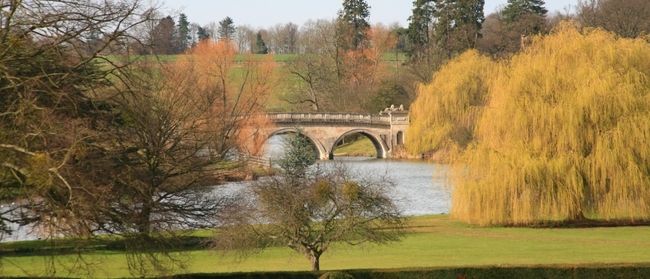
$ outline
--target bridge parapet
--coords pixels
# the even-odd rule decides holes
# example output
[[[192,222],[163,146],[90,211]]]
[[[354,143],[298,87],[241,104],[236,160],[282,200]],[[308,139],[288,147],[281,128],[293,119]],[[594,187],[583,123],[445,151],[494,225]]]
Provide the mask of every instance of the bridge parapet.
[[[374,125],[391,126],[391,115],[367,115],[344,113],[271,113],[267,114],[267,118],[277,123],[299,123],[303,122],[326,123],[344,123],[349,122],[354,123]]]
[[[266,114],[266,118],[276,124],[269,130],[269,135],[280,133],[294,132],[299,127],[302,131],[314,144],[320,159],[332,159],[334,150],[346,135],[358,133],[365,135],[371,140],[377,151],[377,157],[382,158],[391,157],[395,147],[404,144],[404,134],[410,123],[407,111],[401,106],[397,108],[392,106],[376,114],[330,113],[317,112],[311,113],[272,113]]]

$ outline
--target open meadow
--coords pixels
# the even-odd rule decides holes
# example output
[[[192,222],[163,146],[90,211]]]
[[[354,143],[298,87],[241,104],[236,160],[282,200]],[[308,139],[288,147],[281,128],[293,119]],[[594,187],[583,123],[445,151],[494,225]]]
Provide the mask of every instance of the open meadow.
[[[380,247],[365,246],[359,247],[336,247],[322,255],[321,270],[403,268],[424,267],[479,266],[522,266],[546,264],[574,265],[585,264],[605,265],[616,263],[650,263],[650,230],[649,226],[623,227],[565,228],[545,228],[477,227],[449,219],[448,215],[412,217],[408,231],[403,241]],[[1,276],[44,276],[50,260],[58,266],[56,276],[128,277],[132,276],[128,272],[124,254],[120,252],[97,252],[84,255],[84,260],[92,263],[93,275],[65,273],[62,264],[80,271],[76,256],[61,256],[53,258],[46,256],[36,256],[25,253],[18,257],[6,249],[10,246],[17,249],[16,244],[2,243],[3,255]],[[309,271],[309,261],[287,248],[272,248],[244,260],[222,256],[219,252],[200,250],[180,252],[187,263],[187,269],[174,271],[178,273],[219,273],[257,271]]]

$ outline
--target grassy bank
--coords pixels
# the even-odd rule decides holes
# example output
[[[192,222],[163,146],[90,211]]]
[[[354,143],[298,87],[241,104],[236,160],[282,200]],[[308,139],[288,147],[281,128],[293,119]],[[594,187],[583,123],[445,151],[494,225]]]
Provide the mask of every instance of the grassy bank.
[[[338,246],[323,255],[321,266],[323,270],[424,267],[499,266],[551,264],[589,264],[604,265],[614,263],[650,263],[650,227],[569,228],[543,229],[493,227],[495,228],[481,228],[467,225],[450,219],[448,215],[413,217],[408,233],[402,242],[380,247],[348,247]],[[271,248],[242,262],[230,257],[221,257],[219,253],[201,250],[197,251],[189,251],[183,255],[187,261],[188,268],[177,273],[204,273],[260,271],[296,271],[309,269],[308,261],[287,248]],[[30,276],[43,275],[49,258],[44,256],[3,256],[2,276]],[[126,277],[130,276],[126,268],[126,260],[123,253],[116,251],[96,252],[84,259],[95,263],[95,277]],[[72,265],[77,258],[73,256],[55,258],[58,265],[62,263]],[[65,276],[62,272],[56,276]],[[1,247],[10,244],[0,244]]]
[[[334,151],[335,156],[352,156],[373,157],[377,156],[376,150],[370,139],[366,137],[363,137],[358,140],[338,146]]]

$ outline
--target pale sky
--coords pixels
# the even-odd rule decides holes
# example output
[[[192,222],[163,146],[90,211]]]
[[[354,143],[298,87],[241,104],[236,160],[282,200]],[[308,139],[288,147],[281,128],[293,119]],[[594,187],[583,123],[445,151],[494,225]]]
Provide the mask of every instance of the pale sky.
[[[164,8],[171,14],[185,13],[189,21],[204,25],[210,22],[218,22],[227,16],[231,17],[236,25],[249,25],[254,28],[268,28],[280,23],[292,22],[300,26],[310,19],[330,19],[335,18],[342,5],[343,0],[160,0],[164,2]],[[407,18],[412,14],[413,0],[366,0],[370,7],[370,20],[372,24],[381,22],[387,25],[397,21],[403,28],[408,26]],[[546,7],[550,14],[555,11],[563,11],[567,6],[575,7],[578,0],[546,0]],[[485,15],[493,13],[498,7],[506,4],[508,0],[485,0]]]

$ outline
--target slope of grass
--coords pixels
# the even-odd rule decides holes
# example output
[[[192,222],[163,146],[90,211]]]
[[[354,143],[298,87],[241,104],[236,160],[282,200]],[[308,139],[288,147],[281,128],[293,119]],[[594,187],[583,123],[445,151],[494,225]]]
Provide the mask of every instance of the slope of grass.
[[[575,264],[646,263],[650,262],[650,227],[627,227],[556,229],[508,228],[503,227],[483,228],[471,226],[450,219],[448,215],[414,217],[411,221],[409,231],[402,242],[378,247],[369,246],[351,247],[338,245],[323,255],[321,265],[322,270],[457,266],[563,264]],[[187,260],[188,268],[178,273],[201,273],[255,271],[287,271],[308,270],[310,266],[307,260],[287,248],[271,248],[242,262],[233,256],[222,257],[219,252],[205,251],[196,251],[185,253],[183,257]],[[2,276],[44,275],[46,263],[50,258],[42,256],[25,256],[21,257],[2,257]],[[96,270],[92,277],[129,277],[124,254],[117,252],[100,252],[83,258],[95,263]],[[70,266],[78,259],[75,255],[54,258],[61,271],[63,263]],[[57,272],[57,276],[67,276],[65,272]]]
[[[357,140],[349,143],[339,146],[334,150],[335,156],[354,156],[373,157],[377,156],[376,150],[370,139],[366,137],[362,137]]]

